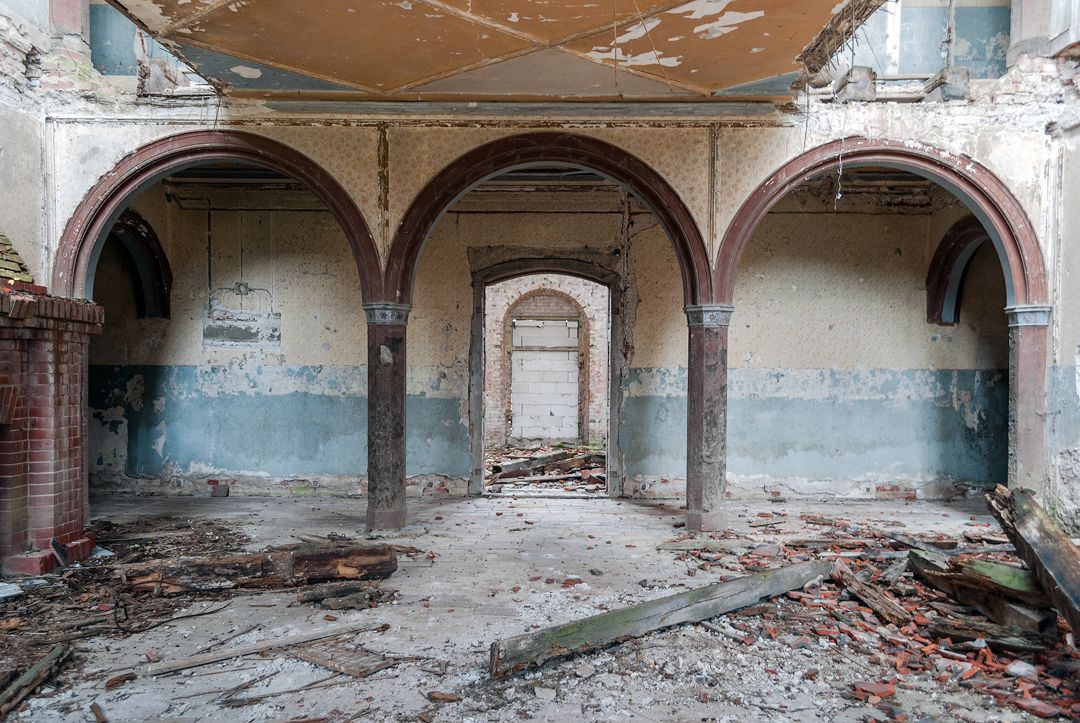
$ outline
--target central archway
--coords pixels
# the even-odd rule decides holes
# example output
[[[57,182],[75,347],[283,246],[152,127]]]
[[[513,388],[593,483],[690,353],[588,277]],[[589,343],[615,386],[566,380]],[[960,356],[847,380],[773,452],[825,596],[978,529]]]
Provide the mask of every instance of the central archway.
[[[663,177],[643,161],[622,148],[592,137],[560,132],[537,132],[510,136],[482,145],[466,153],[437,174],[418,194],[404,215],[389,252],[383,287],[387,300],[400,304],[411,304],[413,282],[420,254],[427,239],[448,208],[458,199],[483,181],[511,170],[546,164],[560,164],[594,172],[616,182],[634,195],[655,215],[674,246],[682,277],[685,304],[689,306],[711,302],[713,297],[709,261],[705,243],[691,213],[679,195]]]

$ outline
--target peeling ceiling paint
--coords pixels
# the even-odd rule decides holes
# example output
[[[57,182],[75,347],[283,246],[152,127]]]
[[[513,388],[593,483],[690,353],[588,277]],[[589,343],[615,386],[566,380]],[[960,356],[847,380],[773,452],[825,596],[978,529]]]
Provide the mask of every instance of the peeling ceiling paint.
[[[442,100],[551,98],[628,99],[706,99],[724,95],[724,89],[766,88],[776,98],[776,81],[802,69],[795,60],[846,3],[833,0],[464,0],[324,0],[302,3],[291,0],[112,0],[114,4],[190,62],[225,91],[236,94],[337,93],[382,100]],[[610,81],[597,76],[597,67],[610,71]]]

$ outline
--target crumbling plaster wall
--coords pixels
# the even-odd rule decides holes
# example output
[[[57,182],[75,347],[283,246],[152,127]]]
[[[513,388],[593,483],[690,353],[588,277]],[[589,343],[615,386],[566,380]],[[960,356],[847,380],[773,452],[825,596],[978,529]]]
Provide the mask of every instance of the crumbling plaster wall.
[[[0,7],[0,189],[0,231],[10,239],[36,280],[45,279],[48,267],[42,230],[44,185],[42,181],[44,130],[44,111],[32,91],[33,60],[36,46],[45,44],[43,35],[33,25],[42,20],[39,7],[25,3],[18,3],[12,8]],[[47,11],[43,23],[47,27]]]
[[[809,214],[796,209],[779,209],[764,219],[740,264],[729,346],[729,471],[737,488],[755,492],[863,496],[949,496],[953,481],[985,486],[1005,480],[1007,441],[1007,332],[1004,310],[1004,280],[991,246],[980,249],[966,280],[959,326],[933,327],[925,322],[925,273],[939,236],[932,215]]]
[[[1049,472],[1049,483],[1046,490],[1047,501],[1075,534],[1080,534],[1080,285],[1075,281],[1080,275],[1080,248],[1076,245],[1080,235],[1080,207],[1073,201],[1080,196],[1080,127],[1074,126],[1061,133],[1057,140],[1060,156],[1056,168],[1060,184],[1057,202],[1060,210],[1057,221],[1060,231],[1061,247],[1052,270],[1056,288],[1053,348],[1053,356],[1048,376],[1047,405]]]
[[[95,282],[95,298],[107,308],[106,332],[91,346],[89,439],[91,481],[97,488],[197,493],[206,478],[237,479],[241,493],[311,492],[321,487],[339,493],[360,493],[366,468],[366,325],[361,307],[361,289],[351,252],[338,224],[313,195],[302,191],[208,190],[189,185],[168,190],[184,199],[185,211],[175,202],[167,204],[160,184],[141,196],[134,206],[158,232],[174,272],[171,319],[135,319],[132,280],[123,267],[123,252],[107,243]],[[280,343],[258,339],[226,347],[205,341],[203,327],[210,296],[228,308],[269,311],[268,294],[258,291],[243,297],[223,290],[240,281],[272,293],[273,311],[280,314]],[[218,208],[250,208],[247,212],[214,210],[208,270],[207,213],[199,208],[201,196]]]

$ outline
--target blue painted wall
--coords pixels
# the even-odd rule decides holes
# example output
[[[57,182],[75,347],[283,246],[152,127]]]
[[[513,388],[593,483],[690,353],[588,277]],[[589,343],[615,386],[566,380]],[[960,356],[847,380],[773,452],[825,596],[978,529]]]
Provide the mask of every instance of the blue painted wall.
[[[735,475],[766,475],[778,478],[857,479],[875,475],[919,478],[944,476],[988,486],[1005,480],[1007,460],[1007,373],[964,370],[826,370],[810,374],[819,377],[809,386],[828,393],[792,396],[789,388],[780,389],[786,371],[732,369],[730,373],[731,394],[728,421],[728,470]],[[684,476],[686,408],[684,372],[680,390],[673,389],[671,394],[631,397],[624,400],[621,439],[627,476]],[[630,385],[642,376],[642,370],[631,370]],[[773,376],[776,388],[761,380]]]
[[[1007,455],[1007,375],[1002,372],[899,370],[797,372],[812,375],[807,387],[827,392],[793,396],[785,371],[732,369],[729,423],[729,470],[736,475],[762,474],[778,478],[857,479],[875,476],[946,477],[987,485],[1004,480]],[[283,393],[243,390],[227,393],[205,391],[226,385],[212,383],[224,368],[185,366],[90,366],[90,417],[102,424],[120,408],[127,427],[126,473],[135,476],[162,476],[173,465],[181,470],[204,468],[233,473],[264,473],[276,477],[366,474],[367,399],[328,379],[318,383],[320,367],[290,367],[284,375],[296,383]],[[685,474],[686,370],[630,370],[628,389],[647,375],[664,377],[666,393],[629,396],[622,403],[621,442],[628,476],[683,478]],[[408,475],[436,474],[462,479],[470,473],[468,433],[459,399],[411,395],[406,399]],[[353,389],[364,387],[365,367],[355,367]],[[1080,430],[1080,412],[1071,411],[1077,422],[1070,428]]]
[[[89,401],[91,421],[109,424],[113,433],[121,431],[119,422],[107,422],[118,407],[127,423],[126,473],[135,476],[162,476],[172,467],[186,470],[199,467],[235,473],[263,473],[280,478],[322,475],[366,475],[367,460],[367,397],[346,391],[332,379],[319,384],[320,367],[289,367],[284,374],[304,391],[207,393],[216,376],[225,377],[225,368],[186,366],[89,366]],[[468,431],[461,421],[458,400],[411,395],[406,400],[408,424],[408,475],[435,473],[466,478],[470,469]],[[363,387],[367,369],[356,366],[353,387]],[[91,470],[103,461],[91,457]],[[257,370],[251,384],[258,386]]]
[[[92,64],[102,75],[135,76],[138,72],[138,56],[136,50],[136,40],[137,28],[128,18],[109,5],[89,5],[89,37]],[[168,51],[149,36],[144,36],[147,58],[175,59]]]

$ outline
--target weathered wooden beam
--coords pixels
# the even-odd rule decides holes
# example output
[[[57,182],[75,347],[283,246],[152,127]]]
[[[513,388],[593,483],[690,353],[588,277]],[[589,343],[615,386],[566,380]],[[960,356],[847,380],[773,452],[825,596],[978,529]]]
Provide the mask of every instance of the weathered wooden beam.
[[[1010,490],[1000,485],[987,495],[989,507],[1016,548],[1018,555],[1034,573],[1048,597],[1076,634],[1080,632],[1080,551],[1053,520],[1035,501],[1031,492],[1023,489]]]
[[[67,644],[57,644],[49,652],[15,680],[6,687],[0,695],[0,720],[21,703],[24,698],[31,693],[45,680],[51,675],[67,655],[70,649]]]
[[[536,667],[553,658],[599,649],[608,645],[682,623],[702,621],[802,587],[814,580],[827,576],[832,564],[827,561],[810,561],[763,572],[585,618],[577,621],[498,641],[491,645],[489,669],[492,678],[501,678],[532,667]]]
[[[928,626],[929,633],[938,638],[949,638],[956,642],[984,639],[989,647],[996,651],[1036,651],[1048,649],[1055,644],[1052,640],[1038,634],[1014,627],[972,620],[961,620],[950,618],[934,618]]]
[[[280,587],[340,580],[368,580],[386,578],[397,569],[397,555],[390,546],[380,543],[351,543],[344,545],[322,545],[312,544],[294,545],[256,553],[211,557],[194,557],[160,560],[116,566],[114,571],[126,584],[163,593],[237,587]]]
[[[889,597],[877,586],[860,580],[850,568],[841,560],[837,560],[832,570],[832,578],[842,584],[853,595],[857,597],[872,609],[882,619],[900,626],[906,625],[911,622],[911,615],[895,600]]]
[[[960,602],[976,609],[995,623],[1011,626],[1052,637],[1056,634],[1056,614],[1046,608],[1050,604],[1029,571],[996,562],[958,558],[912,549],[909,554],[910,566],[916,576]]]

